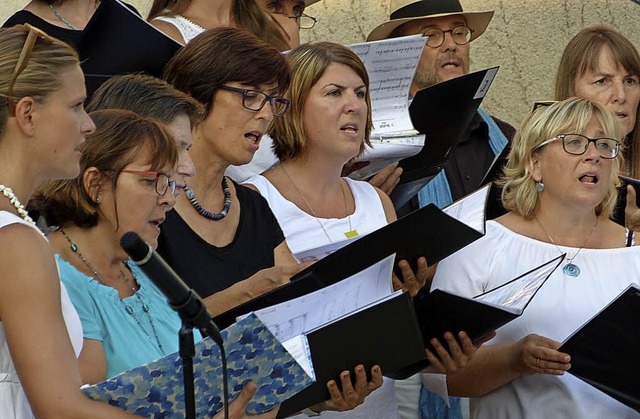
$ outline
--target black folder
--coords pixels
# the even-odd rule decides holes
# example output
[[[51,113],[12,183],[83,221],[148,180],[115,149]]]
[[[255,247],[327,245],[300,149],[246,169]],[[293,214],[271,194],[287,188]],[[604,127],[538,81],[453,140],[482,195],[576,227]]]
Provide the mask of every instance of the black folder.
[[[499,67],[493,67],[439,83],[417,92],[409,108],[412,123],[415,129],[426,135],[425,143],[421,151],[414,156],[401,160],[398,166],[404,169],[399,182],[390,196],[396,209],[400,208],[416,194],[443,169],[448,160],[450,153],[460,140],[480,105],[497,72]]]
[[[118,0],[102,0],[99,6],[83,31],[77,47],[85,77],[89,96],[105,81],[113,75],[139,72],[143,72],[152,76],[161,77],[165,66],[174,54],[180,49],[181,45],[151,25]]]
[[[316,382],[283,403],[278,414],[278,418],[286,417],[314,404],[330,399],[326,384],[330,379],[340,383],[339,374],[346,369],[352,371],[356,365],[363,364],[369,378],[372,365],[379,365],[383,374],[388,375],[410,363],[415,364],[426,358],[417,320],[415,316],[410,295],[404,292],[390,299],[371,306],[366,309],[307,333],[307,339],[316,377]]]
[[[640,364],[637,357],[640,352],[640,289],[638,285],[632,284],[614,300],[564,342],[559,351],[567,353],[571,356],[571,366],[570,373],[640,413],[640,387],[636,381],[640,374]]]
[[[618,196],[616,204],[611,217],[613,221],[625,227],[625,212],[627,197],[627,186],[632,185],[636,192],[636,205],[640,207],[640,180],[632,178],[625,176],[618,176],[622,184],[618,189]]]
[[[482,237],[482,233],[446,214],[434,205],[430,204],[353,242],[319,261],[292,277],[290,283],[262,295],[215,317],[214,321],[223,328],[233,324],[238,316],[301,296],[343,280],[367,268],[395,252],[400,259],[406,259],[411,262],[418,256],[425,256],[431,266],[470,243]]]
[[[475,299],[458,296],[438,289],[412,300],[408,293],[402,293],[389,299],[373,303],[366,308],[306,333],[317,382],[283,403],[278,417],[285,417],[302,409],[330,398],[325,382],[333,379],[338,381],[340,371],[351,370],[358,364],[363,364],[368,372],[373,365],[378,364],[385,376],[396,379],[404,379],[430,366],[424,348],[435,351],[429,341],[434,337],[441,340],[446,330],[455,333],[464,330],[474,342],[484,338],[498,328],[520,316],[537,291],[564,259],[562,255],[488,292],[507,287],[522,278],[537,277],[533,291],[529,293],[524,307],[517,310],[490,304]]]

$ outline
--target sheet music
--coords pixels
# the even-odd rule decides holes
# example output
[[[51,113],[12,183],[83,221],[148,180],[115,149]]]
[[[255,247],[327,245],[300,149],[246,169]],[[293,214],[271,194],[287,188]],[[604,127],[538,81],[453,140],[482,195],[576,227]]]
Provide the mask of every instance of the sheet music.
[[[415,131],[411,122],[408,107],[408,92],[420,57],[425,46],[425,38],[419,34],[405,37],[395,38],[372,42],[350,45],[349,47],[361,58],[368,72],[370,80],[370,91],[372,103],[373,125],[374,126],[372,136],[387,133],[406,131]]]
[[[307,374],[310,378],[311,377],[315,382],[316,378],[307,338],[305,335],[299,335],[280,343],[298,363]]]
[[[485,210],[487,199],[490,189],[491,184],[488,184],[483,187],[442,209],[446,214],[466,224],[483,234],[485,233]]]
[[[373,265],[357,274],[337,283],[301,297],[278,304],[255,312],[255,314],[281,342],[288,340],[295,336],[302,334],[378,300],[392,293],[391,276],[395,254],[394,254]]]
[[[550,274],[555,270],[558,265],[558,258],[533,271],[488,292],[475,297],[474,299],[493,305],[499,306],[503,308],[508,308],[512,311],[519,314],[523,311],[529,302],[547,279]]]
[[[370,164],[349,174],[350,178],[358,180],[365,180],[374,175],[390,164],[405,158],[410,157],[419,153],[424,145],[425,141],[425,134],[418,134],[399,137],[371,139],[372,147],[366,146],[362,155],[355,160],[358,161],[369,161]]]
[[[362,236],[357,236],[351,238],[336,242],[332,242],[326,245],[300,251],[294,254],[294,256],[298,261],[300,263],[311,261],[318,261],[336,251],[356,240]]]

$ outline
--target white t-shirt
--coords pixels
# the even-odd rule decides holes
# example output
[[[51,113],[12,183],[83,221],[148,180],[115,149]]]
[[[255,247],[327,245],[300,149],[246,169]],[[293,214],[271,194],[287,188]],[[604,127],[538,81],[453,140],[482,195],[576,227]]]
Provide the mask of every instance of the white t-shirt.
[[[604,249],[582,249],[572,262],[582,270],[578,277],[568,277],[561,271],[566,261],[553,273],[531,301],[522,315],[498,330],[495,338],[486,345],[515,342],[532,333],[562,342],[632,283],[640,283],[640,246],[626,248]],[[520,377],[480,398],[471,400],[471,417],[492,419],[509,418],[640,418],[640,414],[570,374],[566,372],[562,377],[538,374]],[[495,221],[488,221],[484,237],[457,252],[439,263],[432,287],[471,297],[494,288],[560,255],[560,250],[553,244],[539,241],[517,234]],[[559,246],[569,259],[580,249]]]

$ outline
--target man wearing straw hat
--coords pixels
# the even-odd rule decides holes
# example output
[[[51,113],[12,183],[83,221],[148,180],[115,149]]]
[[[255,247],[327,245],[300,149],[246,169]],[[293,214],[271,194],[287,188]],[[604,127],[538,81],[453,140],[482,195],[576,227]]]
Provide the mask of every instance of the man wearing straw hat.
[[[418,91],[434,84],[467,74],[470,66],[470,43],[485,31],[494,13],[494,11],[464,12],[458,0],[391,0],[391,11],[390,20],[378,26],[369,35],[366,41],[371,41],[408,35],[423,34],[426,39],[426,45],[417,68],[410,90],[411,97]],[[420,191],[417,198],[420,208],[432,202],[441,208],[477,189],[494,159],[504,149],[515,130],[511,125],[490,116],[480,108],[459,143],[452,153],[444,171]],[[418,204],[414,200],[412,209],[417,209]]]

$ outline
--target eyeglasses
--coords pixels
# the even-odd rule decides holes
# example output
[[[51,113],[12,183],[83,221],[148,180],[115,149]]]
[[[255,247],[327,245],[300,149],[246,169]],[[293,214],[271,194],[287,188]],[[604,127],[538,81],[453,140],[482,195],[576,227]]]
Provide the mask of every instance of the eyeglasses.
[[[291,103],[288,99],[278,96],[270,96],[262,92],[257,90],[238,88],[224,85],[219,88],[225,90],[243,94],[243,106],[247,109],[254,111],[260,111],[268,101],[271,105],[272,111],[274,117],[281,117],[287,110]]]
[[[164,173],[153,171],[142,171],[130,169],[123,169],[120,173],[129,173],[142,175],[155,176],[155,192],[160,196],[164,196],[169,188],[174,195],[176,188],[176,181],[170,178],[170,176]]]
[[[533,106],[532,111],[534,111],[538,109],[543,107],[547,107],[552,105],[556,103],[558,103],[558,101],[554,100],[543,100],[541,101],[535,101]]]
[[[38,40],[40,40],[46,44],[51,44],[55,42],[55,39],[51,37],[41,30],[28,24],[15,26],[16,29],[20,29],[27,33],[26,39],[18,59],[14,70],[8,85],[7,94],[7,99],[10,116],[15,116],[15,100],[13,96],[14,85],[17,79],[27,66],[35,45]]]
[[[446,33],[450,33],[454,42],[458,45],[464,45],[470,42],[471,36],[474,30],[464,25],[459,25],[447,30],[443,30],[436,27],[432,27],[425,29],[421,34],[428,39],[426,41],[427,46],[434,48],[440,47],[444,42]]]
[[[278,12],[270,12],[273,14],[277,14],[282,15],[290,19],[295,19],[296,23],[300,29],[310,29],[314,27],[318,20],[318,19],[304,13],[301,13],[297,16],[288,16],[287,14]]]
[[[611,138],[590,138],[580,134],[561,134],[540,144],[533,150],[535,151],[548,144],[561,138],[564,151],[573,155],[582,155],[587,151],[589,144],[593,142],[601,158],[608,159],[612,159],[618,156],[620,146],[620,142]]]

